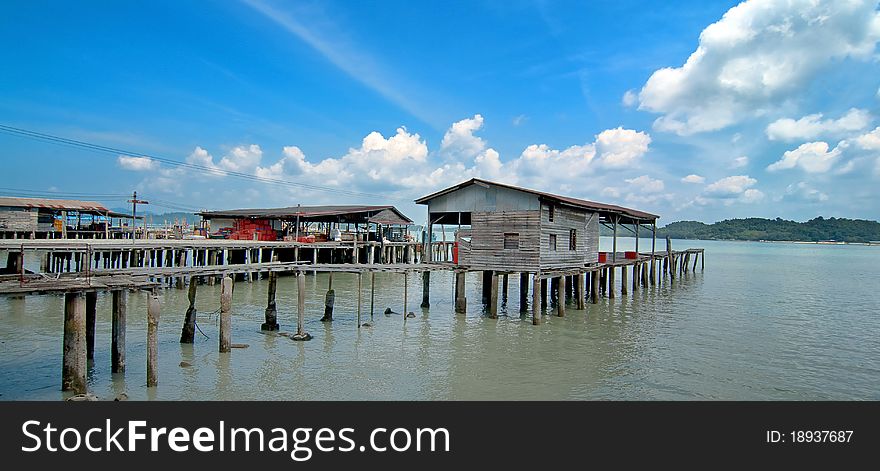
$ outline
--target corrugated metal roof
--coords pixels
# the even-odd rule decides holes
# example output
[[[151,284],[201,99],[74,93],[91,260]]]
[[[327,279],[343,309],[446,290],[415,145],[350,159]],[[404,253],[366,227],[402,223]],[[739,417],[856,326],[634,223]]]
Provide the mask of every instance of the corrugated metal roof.
[[[393,206],[329,205],[321,206],[298,206],[279,208],[257,209],[242,209],[198,212],[197,214],[207,218],[257,218],[280,219],[293,219],[299,216],[306,219],[313,219],[337,216],[342,218],[349,217],[369,218],[387,211],[397,216],[401,222],[395,222],[390,224],[409,224],[413,222]]]
[[[579,199],[501,183],[489,181],[483,179],[473,178],[473,179],[431,194],[415,200],[416,204],[425,204],[432,199],[474,184],[491,185],[502,187],[537,195],[542,198],[547,199],[554,200],[597,212],[615,214],[638,220],[656,220],[660,216],[642,211],[610,204],[602,203]]]
[[[84,212],[107,213],[109,210],[99,203],[90,201],[32,198],[10,197],[0,197],[0,206],[28,208],[39,208],[63,211],[80,211]]]
[[[411,220],[402,218],[400,215],[391,209],[385,209],[368,218],[368,222],[377,224],[388,225],[403,225],[412,223]]]

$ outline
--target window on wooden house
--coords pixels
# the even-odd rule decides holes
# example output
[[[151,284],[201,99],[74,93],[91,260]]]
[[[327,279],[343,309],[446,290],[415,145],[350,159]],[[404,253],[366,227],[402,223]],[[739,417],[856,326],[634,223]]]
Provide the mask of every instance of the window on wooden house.
[[[577,230],[573,229],[570,230],[569,246],[569,250],[577,250]]]
[[[503,246],[504,249],[515,249],[513,250],[519,249],[519,233],[504,233],[504,237]]]
[[[557,236],[554,234],[550,234],[549,237],[549,247],[550,251],[556,251],[557,249]]]
[[[552,204],[548,204],[548,218],[549,222],[554,222],[555,216],[555,206]]]

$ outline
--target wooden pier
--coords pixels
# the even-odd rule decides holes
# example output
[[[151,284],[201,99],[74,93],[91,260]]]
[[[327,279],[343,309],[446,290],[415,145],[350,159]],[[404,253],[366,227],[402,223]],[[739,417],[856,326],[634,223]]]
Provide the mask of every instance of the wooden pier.
[[[627,258],[625,253],[615,254],[610,262],[532,272],[491,270],[484,267],[453,264],[452,243],[439,242],[428,245],[413,243],[306,243],[215,240],[138,240],[134,241],[0,240],[0,254],[6,254],[6,268],[0,278],[0,295],[19,296],[55,293],[65,295],[62,374],[62,389],[78,394],[87,394],[87,360],[94,355],[95,292],[112,292],[111,370],[125,372],[125,339],[128,293],[141,292],[147,296],[147,387],[155,387],[159,382],[157,339],[161,308],[156,290],[189,287],[190,308],[182,315],[181,343],[192,343],[195,314],[194,305],[198,284],[222,283],[219,352],[231,351],[232,279],[247,281],[268,277],[267,308],[262,330],[278,330],[275,277],[286,274],[298,277],[297,328],[293,340],[307,340],[312,337],[304,331],[305,305],[305,273],[356,273],[359,287],[365,274],[370,274],[369,313],[375,312],[375,272],[401,274],[404,293],[408,293],[412,274],[422,273],[422,310],[430,307],[430,273],[437,271],[454,271],[454,313],[466,314],[465,286],[468,273],[482,272],[484,313],[489,319],[498,317],[499,291],[506,300],[509,275],[520,273],[520,313],[531,312],[533,324],[539,325],[543,315],[565,316],[568,301],[582,311],[587,303],[597,304],[602,297],[614,298],[617,291],[624,295],[655,284],[660,280],[672,280],[705,265],[703,248],[640,254],[635,258]],[[329,286],[324,315],[330,321],[335,293]],[[357,290],[357,324],[360,329],[361,306],[367,305]],[[26,261],[40,260],[38,270],[28,270]],[[403,320],[408,319],[408,305],[404,299]]]

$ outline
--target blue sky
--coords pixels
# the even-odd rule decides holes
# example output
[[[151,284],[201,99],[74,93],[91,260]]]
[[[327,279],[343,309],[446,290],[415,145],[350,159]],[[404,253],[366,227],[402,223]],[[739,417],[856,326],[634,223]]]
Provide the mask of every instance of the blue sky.
[[[411,199],[475,176],[658,212],[662,222],[756,216],[805,220],[819,215],[878,219],[880,171],[880,70],[877,45],[880,27],[877,2],[750,0],[746,2],[528,1],[445,2],[351,1],[290,2],[252,0],[207,2],[16,2],[6,6],[0,24],[0,123],[125,150],[122,154],[96,153],[0,133],[3,156],[0,191],[97,199],[117,207],[133,189],[157,202],[152,210],[278,206],[315,203],[392,203],[420,222],[425,214]],[[230,172],[309,185],[275,185],[226,175]],[[189,163],[214,173],[173,166],[142,155]]]

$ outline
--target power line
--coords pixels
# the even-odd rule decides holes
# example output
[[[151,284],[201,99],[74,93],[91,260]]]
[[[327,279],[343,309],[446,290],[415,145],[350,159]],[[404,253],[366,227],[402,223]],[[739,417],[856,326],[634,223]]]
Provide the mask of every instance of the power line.
[[[259,176],[215,167],[205,166],[123,149],[111,147],[15,127],[0,124],[0,132],[11,135],[63,146],[110,154],[145,158],[172,166],[192,170],[209,175],[216,175],[228,176],[258,182],[332,193],[388,200],[403,201],[386,195],[354,191],[338,188]]]

